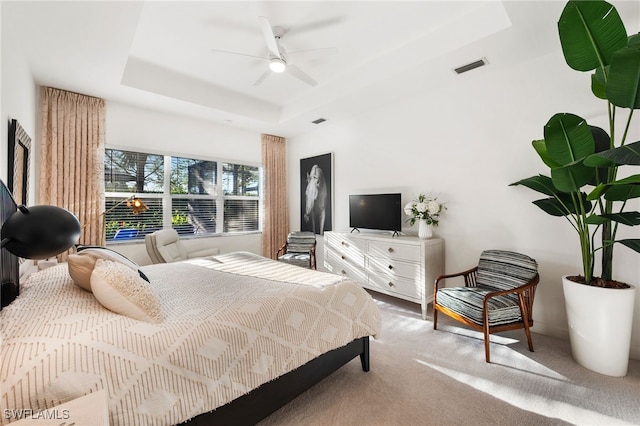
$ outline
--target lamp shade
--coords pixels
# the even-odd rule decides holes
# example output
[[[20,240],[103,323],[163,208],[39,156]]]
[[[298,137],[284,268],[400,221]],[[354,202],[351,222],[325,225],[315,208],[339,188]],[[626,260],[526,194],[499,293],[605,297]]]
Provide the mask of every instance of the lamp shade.
[[[67,210],[56,206],[40,205],[31,207],[20,206],[4,223],[1,230],[2,246],[15,255],[20,257],[32,259],[44,259],[58,254],[73,246],[78,240],[81,228],[77,217]]]

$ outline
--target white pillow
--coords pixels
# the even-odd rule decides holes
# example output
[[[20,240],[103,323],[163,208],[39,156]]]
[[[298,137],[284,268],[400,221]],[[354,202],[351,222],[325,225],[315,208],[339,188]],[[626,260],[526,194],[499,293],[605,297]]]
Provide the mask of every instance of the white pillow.
[[[89,248],[80,248],[77,254],[70,254],[67,260],[69,273],[75,284],[87,291],[91,291],[90,278],[97,259],[102,259],[117,262],[125,265],[138,272],[143,279],[149,281],[147,277],[139,270],[137,264],[119,253],[109,249],[100,247],[91,247]]]
[[[96,298],[105,308],[122,315],[139,320],[155,323],[162,322],[162,314],[158,296],[153,292],[149,283],[140,277],[137,271],[121,263],[101,259],[97,259],[90,280],[92,292]]]

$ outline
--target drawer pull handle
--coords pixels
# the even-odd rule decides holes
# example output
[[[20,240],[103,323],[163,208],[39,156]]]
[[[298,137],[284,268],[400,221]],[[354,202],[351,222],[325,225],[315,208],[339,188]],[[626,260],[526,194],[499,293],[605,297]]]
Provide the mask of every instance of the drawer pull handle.
[[[342,260],[345,260],[346,258],[343,254],[341,257]]]
[[[395,250],[391,247],[389,247],[388,250],[389,253],[393,253],[394,251]]]
[[[347,244],[343,241],[342,240],[341,245],[346,246]]]
[[[346,271],[345,270],[341,270],[341,274],[346,275]]]
[[[388,269],[391,270],[393,270],[393,266],[392,265],[388,265]]]
[[[394,287],[394,284],[391,282],[389,282],[388,285],[390,287]]]

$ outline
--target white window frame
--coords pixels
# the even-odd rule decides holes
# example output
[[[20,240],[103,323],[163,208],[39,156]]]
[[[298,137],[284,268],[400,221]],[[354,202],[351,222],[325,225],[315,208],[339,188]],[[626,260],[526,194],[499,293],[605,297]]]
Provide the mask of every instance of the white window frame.
[[[107,147],[108,150],[124,151],[162,156],[164,157],[164,170],[163,193],[104,192],[105,198],[121,200],[134,195],[142,199],[162,199],[162,229],[172,229],[172,199],[215,199],[216,211],[216,228],[215,232],[181,235],[181,238],[193,238],[223,236],[243,235],[262,232],[264,223],[263,193],[264,187],[264,175],[262,165],[243,161],[214,158],[195,157],[188,154],[176,154],[151,152],[125,147]],[[171,157],[183,158],[195,160],[216,162],[216,182],[214,195],[194,194],[171,194]],[[223,195],[223,164],[233,164],[258,168],[258,196]],[[224,206],[225,200],[250,200],[258,202],[258,228],[254,230],[229,232],[224,232]],[[131,240],[121,241],[107,240],[108,244],[116,244],[134,241],[140,241],[139,237]]]

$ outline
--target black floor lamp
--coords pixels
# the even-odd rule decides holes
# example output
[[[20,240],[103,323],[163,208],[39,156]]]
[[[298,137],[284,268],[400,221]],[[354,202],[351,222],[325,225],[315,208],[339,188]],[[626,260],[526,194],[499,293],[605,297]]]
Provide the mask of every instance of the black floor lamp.
[[[77,217],[67,210],[56,206],[42,205],[27,207],[22,205],[2,224],[1,235],[1,248],[5,248],[15,256],[31,259],[45,259],[63,252],[74,245],[78,240],[81,228]]]

